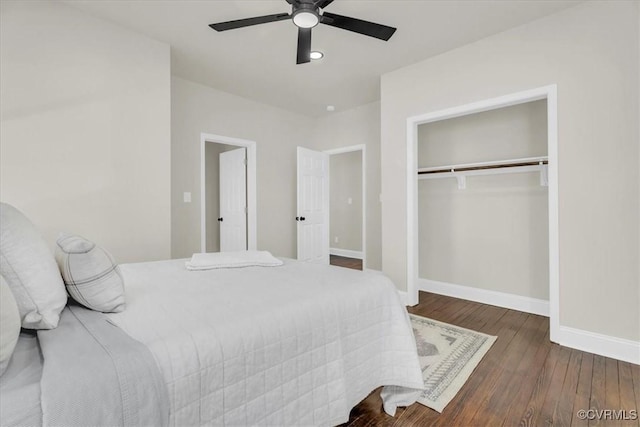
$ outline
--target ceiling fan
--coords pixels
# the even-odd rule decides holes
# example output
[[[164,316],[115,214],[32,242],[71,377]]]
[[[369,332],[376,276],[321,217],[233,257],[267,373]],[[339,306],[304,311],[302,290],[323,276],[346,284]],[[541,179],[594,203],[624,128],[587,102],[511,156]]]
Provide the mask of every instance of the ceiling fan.
[[[319,13],[335,0],[285,0],[293,6],[291,14],[285,13],[275,14],[210,24],[209,26],[219,32],[238,28],[291,19],[298,28],[297,64],[310,63],[311,45],[311,29],[320,23],[380,39],[385,41],[389,40],[396,30],[395,28],[371,22],[327,12]]]

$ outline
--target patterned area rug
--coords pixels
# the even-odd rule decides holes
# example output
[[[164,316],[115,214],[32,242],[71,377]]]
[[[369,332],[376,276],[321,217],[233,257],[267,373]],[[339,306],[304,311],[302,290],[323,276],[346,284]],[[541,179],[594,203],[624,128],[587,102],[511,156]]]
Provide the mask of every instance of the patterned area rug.
[[[425,384],[425,390],[419,398],[418,402],[437,411],[441,412],[462,387],[482,358],[490,348],[497,338],[474,331],[415,315],[410,314]]]

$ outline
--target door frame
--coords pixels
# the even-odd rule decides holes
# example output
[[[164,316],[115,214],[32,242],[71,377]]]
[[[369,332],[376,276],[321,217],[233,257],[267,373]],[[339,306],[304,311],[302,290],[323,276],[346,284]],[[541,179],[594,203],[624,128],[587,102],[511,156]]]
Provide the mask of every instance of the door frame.
[[[558,146],[558,121],[557,84],[537,88],[436,111],[407,118],[407,258],[407,305],[414,305],[418,303],[418,211],[417,159],[418,155],[418,129],[419,125],[516,105],[543,99],[547,99],[548,196],[549,267],[549,301],[550,341],[559,342],[560,336],[560,319],[559,236]]]
[[[367,265],[366,261],[367,257],[367,243],[366,234],[367,226],[366,228],[367,218],[366,214],[367,208],[366,187],[366,144],[360,144],[349,146],[322,151],[330,156],[334,155],[347,153],[361,151],[362,179],[362,256],[362,266],[364,272]],[[329,221],[328,226],[330,235],[330,223],[331,219],[330,210],[330,197],[326,202],[329,206],[327,206],[329,213]],[[331,194],[331,188],[329,185],[329,194]],[[329,167],[329,174],[331,174],[331,170]]]
[[[257,250],[257,190],[256,186],[257,182],[256,165],[256,142],[254,141],[212,134],[206,133],[201,133],[200,142],[200,195],[201,208],[200,227],[200,238],[201,242],[200,247],[201,252],[206,252],[206,166],[205,143],[216,143],[242,147],[246,148],[247,156],[247,250]]]

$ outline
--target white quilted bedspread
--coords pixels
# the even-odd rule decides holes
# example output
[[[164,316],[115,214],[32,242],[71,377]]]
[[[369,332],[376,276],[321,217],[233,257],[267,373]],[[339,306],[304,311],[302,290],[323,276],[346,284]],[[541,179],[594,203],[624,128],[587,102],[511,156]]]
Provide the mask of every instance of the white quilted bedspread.
[[[167,383],[171,404],[171,426],[221,425],[234,426],[260,425],[277,426],[335,425],[347,421],[350,409],[380,385],[394,385],[385,390],[386,407],[402,400],[402,392],[424,387],[409,319],[390,280],[383,275],[287,260],[283,266],[201,271],[186,271],[185,260],[166,261],[120,265],[125,282],[127,307],[125,311],[107,315],[134,338],[149,346]]]

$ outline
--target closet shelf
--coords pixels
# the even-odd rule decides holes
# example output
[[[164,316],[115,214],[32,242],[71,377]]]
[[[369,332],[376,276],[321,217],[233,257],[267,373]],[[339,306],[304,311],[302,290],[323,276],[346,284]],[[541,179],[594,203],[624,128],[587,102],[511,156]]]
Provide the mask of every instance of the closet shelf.
[[[512,173],[540,172],[540,185],[544,186],[548,186],[548,156],[542,157],[536,157],[513,159],[474,163],[451,165],[422,168],[417,169],[418,179],[431,179],[456,178],[458,182],[458,188],[462,189],[466,188],[466,176],[489,175]]]

